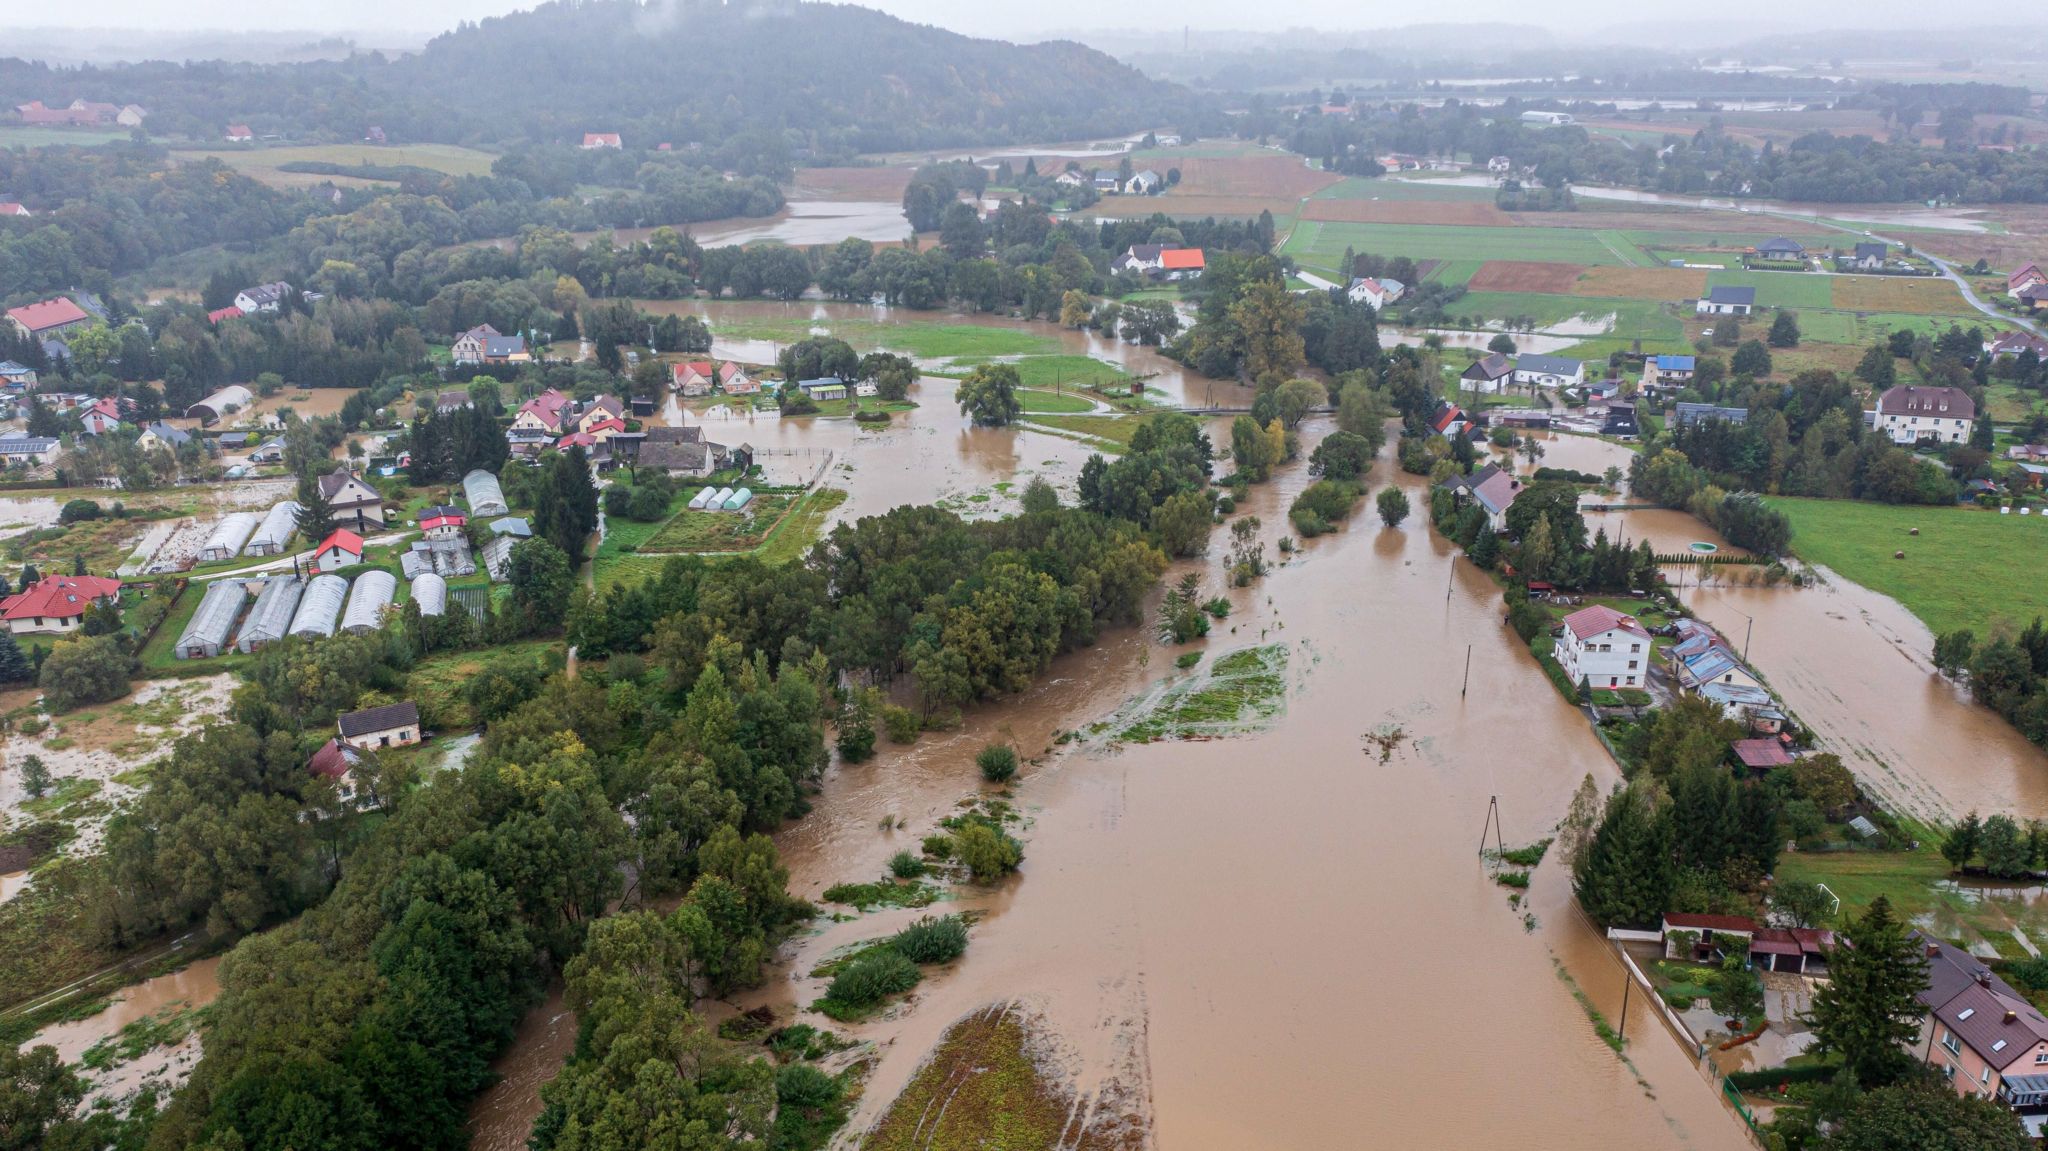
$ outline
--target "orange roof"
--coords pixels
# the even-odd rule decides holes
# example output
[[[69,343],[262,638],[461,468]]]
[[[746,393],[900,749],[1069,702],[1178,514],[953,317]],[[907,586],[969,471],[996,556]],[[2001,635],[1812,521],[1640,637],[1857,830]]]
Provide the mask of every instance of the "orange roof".
[[[89,319],[88,314],[72,300],[62,297],[11,309],[5,314],[34,333],[67,324],[80,322]]]
[[[118,597],[122,585],[119,580],[92,576],[51,576],[44,578],[25,590],[0,601],[0,617],[9,620],[29,618],[71,618],[82,616],[96,599]]]
[[[1205,256],[1203,250],[1192,248],[1164,249],[1160,254],[1162,268],[1166,270],[1192,270],[1205,268]]]
[[[338,548],[354,555],[361,556],[364,550],[364,541],[359,535],[347,529],[337,529],[321,543],[314,553],[316,558],[330,550]]]
[[[693,372],[699,376],[710,378],[714,372],[713,362],[708,360],[678,362],[674,367],[673,374],[680,379],[685,371]]]

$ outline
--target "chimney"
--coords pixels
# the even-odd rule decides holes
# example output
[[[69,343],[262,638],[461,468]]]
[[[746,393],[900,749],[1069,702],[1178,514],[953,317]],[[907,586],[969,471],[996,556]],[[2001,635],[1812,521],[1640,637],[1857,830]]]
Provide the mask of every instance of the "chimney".
[[[1976,979],[1977,983],[1983,987],[1990,988],[1992,981],[1992,976],[1988,968],[1986,969],[1981,969],[1977,972]]]
[[[1925,952],[1925,956],[1930,959],[1936,958],[1940,956],[1940,948],[1935,944],[1930,942],[1926,945]]]
[[[2004,1011],[2003,1024],[2010,1025],[2017,1021],[2017,1015],[2015,1011],[2011,1010]]]

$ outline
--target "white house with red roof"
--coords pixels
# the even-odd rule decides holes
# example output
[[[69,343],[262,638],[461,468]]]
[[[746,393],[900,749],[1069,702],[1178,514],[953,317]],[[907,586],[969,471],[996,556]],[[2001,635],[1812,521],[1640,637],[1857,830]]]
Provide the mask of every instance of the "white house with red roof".
[[[118,602],[122,586],[120,580],[90,576],[48,576],[18,593],[0,601],[0,615],[11,634],[64,634],[77,630],[93,604]]]
[[[0,201],[0,217],[9,217],[28,218],[33,214],[21,203],[13,201]]]
[[[2007,290],[2010,297],[2017,298],[2020,292],[2028,287],[2048,282],[2048,273],[2044,273],[2036,264],[2029,263],[2016,270],[2008,276],[2008,285]]]
[[[68,331],[86,326],[93,322],[92,315],[71,299],[61,297],[11,309],[6,312],[6,317],[21,335],[38,340],[52,338]]]
[[[252,142],[255,137],[250,128],[244,124],[232,124],[227,126],[225,133],[225,139],[229,142]]]
[[[123,423],[120,405],[116,399],[109,397],[98,399],[88,406],[77,409],[82,433],[96,436],[119,430]]]
[[[464,535],[466,524],[466,514],[461,508],[449,505],[437,505],[422,509],[418,523],[426,538],[431,540],[460,538]]]
[[[313,566],[318,572],[327,573],[359,564],[363,561],[364,543],[362,537],[346,529],[337,529],[316,548],[313,559]]]
[[[622,137],[617,133],[592,133],[586,132],[581,147],[586,150],[603,149],[622,149]]]
[[[757,394],[761,391],[760,383],[749,375],[739,364],[727,360],[717,369],[720,388],[728,395]]]
[[[1639,688],[1647,683],[1652,636],[1635,618],[1597,603],[1566,616],[1552,652],[1574,686],[1584,681],[1594,688]]]
[[[697,396],[708,395],[713,391],[716,372],[713,362],[708,360],[678,362],[672,366],[672,389],[685,396]]]
[[[578,432],[592,433],[597,425],[614,421],[623,421],[627,407],[618,399],[608,395],[599,395],[581,409],[577,417],[575,427]]]
[[[522,404],[517,411],[510,427],[515,431],[544,432],[550,436],[561,435],[569,413],[573,406],[572,398],[556,389],[550,389]]]

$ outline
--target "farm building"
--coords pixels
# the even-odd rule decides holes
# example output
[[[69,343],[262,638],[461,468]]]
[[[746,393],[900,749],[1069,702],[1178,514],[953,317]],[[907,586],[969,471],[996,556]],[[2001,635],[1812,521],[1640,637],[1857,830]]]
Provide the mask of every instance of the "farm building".
[[[231,559],[240,554],[259,525],[258,517],[254,513],[234,512],[223,517],[215,527],[197,556],[202,563]]]
[[[342,629],[359,635],[381,627],[383,610],[392,603],[396,593],[397,579],[390,573],[380,569],[366,572],[357,578],[351,591],[341,625]]]
[[[247,409],[254,401],[254,397],[248,389],[240,385],[228,385],[217,390],[199,402],[186,408],[185,417],[199,419],[202,426],[209,426],[217,422],[232,409],[239,410]]]
[[[421,616],[440,616],[445,612],[448,590],[446,582],[442,577],[431,572],[423,572],[412,580],[411,587],[411,598],[418,605]]]
[[[724,510],[738,510],[746,506],[753,499],[753,494],[750,489],[742,487],[734,491],[721,505]]]
[[[254,535],[250,537],[244,550],[249,556],[269,556],[283,553],[297,529],[297,518],[302,505],[287,499],[272,507],[264,517]]]
[[[509,511],[497,476],[485,470],[479,469],[469,472],[463,479],[464,492],[472,516],[506,515]]]
[[[323,637],[333,635],[348,589],[348,581],[342,577],[323,573],[314,577],[308,582],[292,620],[289,634],[294,636]]]
[[[228,644],[228,637],[247,597],[244,586],[239,580],[229,579],[210,584],[191,620],[175,646],[175,655],[179,660],[216,657]]]
[[[237,649],[248,654],[268,643],[282,639],[287,635],[306,585],[295,576],[284,576],[267,581],[244,622],[236,642]]]

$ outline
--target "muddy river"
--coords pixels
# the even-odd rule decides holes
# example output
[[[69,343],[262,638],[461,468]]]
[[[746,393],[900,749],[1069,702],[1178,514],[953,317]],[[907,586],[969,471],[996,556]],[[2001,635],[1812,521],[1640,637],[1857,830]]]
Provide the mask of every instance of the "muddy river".
[[[908,1012],[849,1030],[883,1045],[854,1127],[878,1117],[951,1022],[987,1002],[1019,999],[1045,1017],[1082,1092],[1147,1101],[1158,1145],[1173,1148],[1357,1146],[1365,1116],[1385,1145],[1666,1146],[1739,1149],[1745,1140],[1688,1059],[1644,1017],[1627,1065],[1599,1041],[1555,966],[1561,960],[1610,1014],[1617,1012],[1621,971],[1574,910],[1561,868],[1545,867],[1532,893],[1533,931],[1481,869],[1473,851],[1489,797],[1499,795],[1511,842],[1545,834],[1585,775],[1612,782],[1613,764],[1501,623],[1497,590],[1421,524],[1387,532],[1363,515],[1250,589],[1229,592],[1236,610],[1208,644],[1216,652],[1269,640],[1291,645],[1293,687],[1284,721],[1263,735],[1210,742],[1067,750],[1026,771],[1016,790],[1030,821],[1023,874],[1008,885],[965,902],[986,912],[965,960],[921,985]],[[1036,757],[1059,731],[1094,721],[1171,670],[1171,653],[1127,631],[1061,661],[1048,679],[1019,699],[975,712],[965,727],[830,773],[814,813],[778,837],[796,892],[813,897],[835,881],[870,878],[978,786],[971,752],[1000,734]],[[803,974],[834,949],[891,931],[915,912],[884,912],[829,926],[795,944],[781,979],[755,998],[789,1012],[822,990]],[[532,1116],[531,1103],[502,1097],[477,1112],[477,1146],[513,1148]],[[1307,477],[1298,468],[1255,491],[1246,508],[1274,526]],[[1475,1049],[1502,1046],[1538,1073],[1475,1080]],[[540,1042],[502,1065],[512,1077],[532,1081],[560,1052]],[[1365,747],[1364,735],[1398,725],[1403,735],[1387,763]],[[1472,652],[1470,689],[1460,694],[1467,648]]]

